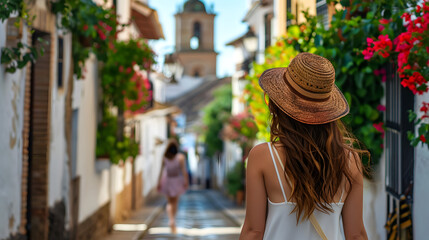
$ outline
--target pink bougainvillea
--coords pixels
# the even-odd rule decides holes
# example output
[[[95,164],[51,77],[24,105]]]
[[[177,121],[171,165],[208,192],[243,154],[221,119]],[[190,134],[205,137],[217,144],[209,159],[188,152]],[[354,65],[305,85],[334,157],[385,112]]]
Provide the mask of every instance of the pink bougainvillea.
[[[367,38],[367,48],[362,51],[365,60],[374,59],[376,55],[385,58],[391,57],[391,59],[397,63],[398,70],[398,74],[401,79],[401,85],[406,88],[410,89],[415,94],[422,94],[428,92],[428,85],[429,75],[427,69],[429,66],[428,53],[429,55],[429,0],[426,0],[411,11],[403,13],[401,17],[403,21],[403,26],[405,30],[394,36],[390,36],[386,34],[379,35],[377,39],[373,38]],[[412,132],[408,134],[412,145],[416,146],[418,142],[426,143],[426,139],[429,135],[427,123],[422,122],[423,119],[429,118],[428,114],[429,104],[425,102],[419,110],[424,113],[417,123],[419,131],[419,133],[416,137]],[[385,30],[392,25],[390,20],[382,19],[379,22],[379,30],[385,33],[394,34],[393,29]],[[386,71],[374,70],[374,74],[382,77],[383,83],[386,79]],[[373,124],[377,131],[384,132],[381,124]],[[412,118],[415,119],[417,115],[414,113]],[[382,108],[377,108],[380,112]]]

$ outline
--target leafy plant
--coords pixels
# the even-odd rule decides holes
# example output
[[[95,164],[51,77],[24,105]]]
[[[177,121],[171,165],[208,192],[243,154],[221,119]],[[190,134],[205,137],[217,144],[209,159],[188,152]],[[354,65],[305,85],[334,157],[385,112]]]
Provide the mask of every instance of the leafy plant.
[[[91,0],[60,0],[51,2],[52,12],[61,16],[58,27],[65,30],[72,32],[72,52],[74,64],[74,72],[78,78],[84,77],[82,71],[85,60],[88,58],[90,53],[94,53],[99,61],[106,61],[109,47],[116,38],[117,34],[120,30],[117,29],[117,16],[114,8],[104,8],[98,5]],[[126,25],[120,25],[123,27]]]
[[[103,157],[108,157],[112,163],[116,164],[120,162],[121,160],[125,160],[129,157],[136,157],[139,152],[139,145],[132,138],[124,137],[121,141],[117,136],[117,117],[112,115],[107,111],[105,111],[102,122],[98,126],[97,135],[96,156],[100,158]]]
[[[227,122],[231,112],[232,92],[231,85],[228,85],[221,87],[214,92],[215,97],[213,101],[203,109],[204,114],[203,118],[203,122],[205,126],[205,130],[203,132],[203,137],[207,147],[206,154],[209,156],[213,156],[217,153],[223,150],[223,142],[220,137],[224,123]]]
[[[0,22],[1,22],[9,18],[12,13],[16,12],[21,13],[22,11],[20,10],[24,9],[24,1],[22,0],[2,0],[0,3]]]
[[[41,44],[40,48],[33,47],[18,40],[16,47],[3,47],[1,50],[1,63],[6,65],[5,71],[9,73],[14,73],[17,69],[21,69],[25,67],[29,62],[35,62],[39,56],[43,56],[44,52],[44,45],[48,44],[39,37],[38,40]],[[24,23],[31,26],[36,16],[30,16],[28,12],[29,11],[24,1],[22,0],[6,0],[1,2],[0,3],[0,22],[2,22],[10,17],[11,13],[17,13],[17,18],[15,19],[14,26],[19,29]],[[13,21],[10,18],[9,21]]]
[[[423,114],[420,118],[417,118],[417,114],[413,111],[409,109],[409,118],[410,122],[412,122],[417,126],[418,126],[417,130],[417,134],[412,133],[414,132],[408,131],[408,138],[410,141],[412,146],[416,147],[420,142],[424,145],[426,144],[427,147],[429,147],[427,140],[429,137],[429,122],[428,124],[429,116],[429,103],[427,102],[423,102],[423,106],[419,110],[424,113]]]
[[[14,73],[17,69],[21,69],[25,67],[29,62],[33,62],[33,63],[37,60],[39,56],[43,56],[44,52],[44,48],[42,47],[38,49],[22,42],[18,42],[16,47],[6,48],[2,48],[1,53],[1,64],[7,64],[5,71],[9,73]],[[45,45],[49,44],[42,39],[38,37],[38,41]]]
[[[234,166],[227,174],[227,184],[226,186],[229,193],[229,194],[234,195],[240,190],[244,190],[244,167],[242,162],[236,162]]]
[[[139,94],[144,92],[145,97],[147,94],[147,89],[144,85],[142,87],[141,76],[137,73],[142,70],[150,70],[151,64],[154,63],[154,53],[142,39],[136,39],[138,40],[120,41],[115,41],[107,51],[106,54],[106,61],[101,71],[101,85],[103,92],[103,98],[106,105],[111,105],[116,106],[121,110],[129,109],[130,110],[135,111],[143,107],[147,99]],[[128,106],[125,103],[127,99],[130,100]]]
[[[391,16],[379,20],[378,27],[380,32],[377,38],[371,37],[366,39],[368,46],[362,52],[366,60],[375,61],[384,61],[388,60],[397,64],[399,76],[401,79],[401,85],[411,90],[416,95],[420,95],[428,92],[429,70],[429,1],[426,0],[419,5],[414,6],[410,12],[406,12],[402,10]],[[429,147],[425,137],[429,135],[429,129],[425,123],[421,123],[422,118],[416,121],[417,115],[410,113],[410,120],[418,125],[418,138],[411,133],[408,135],[412,145],[416,147],[419,142],[421,142]],[[426,109],[425,113],[423,117],[427,116],[427,103],[423,103],[422,109]]]
[[[144,78],[140,71],[145,70],[150,70],[151,65],[154,61],[154,53],[142,39],[137,40],[131,40],[124,42],[115,41],[111,46],[106,53],[106,61],[101,71],[101,87],[103,91],[103,97],[102,106],[104,110],[102,123],[98,126],[97,141],[97,155],[107,154],[113,163],[117,163],[121,159],[125,159],[129,156],[135,156],[138,152],[138,144],[125,136],[123,132],[124,126],[124,114],[126,109],[135,112],[141,110],[147,102],[148,91],[147,78]],[[109,110],[112,106],[117,108],[117,117],[113,117]]]
[[[253,147],[253,142],[256,138],[256,133],[257,135],[258,130],[257,126],[252,115],[251,115],[246,111],[244,112],[230,117],[227,123],[224,127],[223,132],[223,136],[232,141],[237,143],[244,149],[247,147]]]

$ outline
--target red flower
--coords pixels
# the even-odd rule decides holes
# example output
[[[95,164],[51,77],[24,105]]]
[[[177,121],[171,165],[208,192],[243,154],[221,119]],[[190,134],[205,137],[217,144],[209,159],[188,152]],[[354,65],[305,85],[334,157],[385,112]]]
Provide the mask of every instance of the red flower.
[[[388,19],[380,19],[379,22],[380,24],[384,24],[385,25],[387,24],[392,20]]]
[[[247,127],[252,128],[254,127],[254,123],[252,122],[248,122],[246,123]]]
[[[83,27],[83,31],[87,31],[88,29],[88,25],[86,23]]]
[[[378,123],[374,123],[373,126],[376,130],[382,134],[382,138],[384,138],[384,136],[385,132],[383,127],[384,123],[382,122]]]
[[[106,36],[102,31],[98,29],[97,31],[100,37],[103,41],[106,40]]]
[[[426,139],[424,135],[420,135],[420,140],[424,143],[426,143]]]
[[[371,59],[372,58],[374,53],[372,49],[370,48],[363,50],[362,53],[364,55],[364,59],[367,60]]]
[[[381,112],[384,112],[386,109],[387,108],[383,105],[381,104],[377,106],[377,110]]]
[[[402,14],[404,15],[400,16],[406,21],[410,21],[411,17],[412,16],[408,13],[406,12]]]

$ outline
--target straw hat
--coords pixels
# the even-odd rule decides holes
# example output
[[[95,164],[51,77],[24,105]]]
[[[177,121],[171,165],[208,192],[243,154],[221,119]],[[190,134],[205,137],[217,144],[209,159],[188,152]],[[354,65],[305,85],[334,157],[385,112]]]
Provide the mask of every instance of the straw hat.
[[[285,113],[297,121],[308,124],[324,124],[338,119],[348,114],[349,110],[348,104],[342,93],[335,85],[335,70],[330,61],[323,57],[309,53],[299,53],[291,62],[288,67],[280,68],[276,68],[265,70],[259,79],[259,84],[273,102]]]

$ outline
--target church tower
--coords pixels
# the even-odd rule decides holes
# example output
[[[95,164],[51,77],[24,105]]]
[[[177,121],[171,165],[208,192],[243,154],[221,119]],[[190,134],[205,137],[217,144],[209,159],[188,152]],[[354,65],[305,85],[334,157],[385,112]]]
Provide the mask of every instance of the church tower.
[[[175,54],[180,63],[183,67],[184,75],[195,77],[214,78],[216,77],[216,60],[217,54],[214,50],[214,24],[215,14],[207,11],[204,3],[199,0],[187,0],[184,4],[182,12],[175,14],[176,27],[175,46],[176,44]]]

